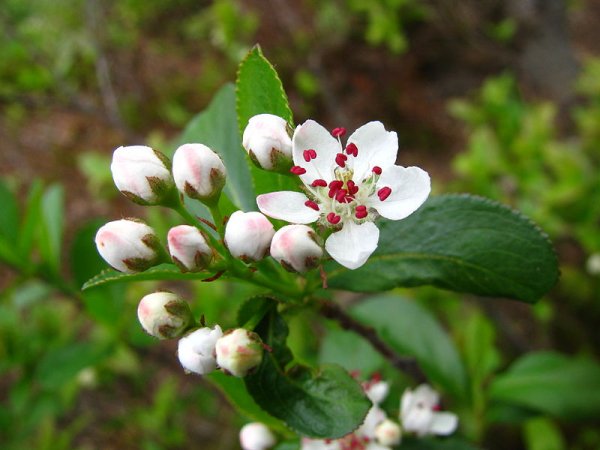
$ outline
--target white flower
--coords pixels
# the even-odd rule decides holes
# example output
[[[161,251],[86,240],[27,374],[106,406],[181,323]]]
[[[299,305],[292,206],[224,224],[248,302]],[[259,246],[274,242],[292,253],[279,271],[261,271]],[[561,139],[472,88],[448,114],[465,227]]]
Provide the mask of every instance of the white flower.
[[[399,444],[401,440],[401,430],[400,426],[396,423],[388,419],[386,419],[378,424],[375,430],[375,437],[378,443],[384,446],[390,447],[395,446]]]
[[[194,331],[180,339],[178,345],[178,357],[181,364],[186,371],[202,375],[209,373],[216,368],[215,348],[217,340],[223,335],[222,331],[218,324],[213,329],[206,327],[201,328]]]
[[[242,427],[239,434],[240,444],[243,450],[265,450],[274,446],[276,442],[275,437],[268,427],[263,424],[258,422],[250,423]]]
[[[99,229],[95,237],[95,242],[99,253],[106,262],[118,271],[129,273],[141,272],[159,263],[159,253],[160,245],[153,229],[141,221],[129,219],[108,222]]]
[[[192,314],[188,304],[173,293],[167,292],[156,292],[151,294],[144,296],[139,303],[137,311],[139,322],[147,333],[159,339],[166,339],[178,337],[183,333],[193,320]]]
[[[385,399],[389,392],[389,383],[382,381],[378,378],[363,383],[363,388],[365,393],[371,402],[377,405],[381,404]]]
[[[311,119],[296,128],[293,138],[293,158],[295,166],[290,170],[301,178],[307,193],[284,191],[258,195],[257,202],[260,210],[268,216],[293,223],[306,224],[318,221],[322,224],[339,230],[330,235],[325,244],[326,251],[338,262],[348,268],[355,269],[363,265],[377,247],[380,232],[373,222],[379,216],[393,220],[399,220],[408,216],[421,206],[430,193],[430,178],[426,172],[416,167],[403,167],[395,165],[398,144],[396,132],[387,132],[381,122],[369,122],[358,129],[349,137],[346,147],[342,148],[341,141],[328,133],[326,129]]]
[[[257,166],[266,170],[288,170],[292,164],[292,143],[287,131],[287,123],[283,118],[270,114],[261,114],[252,117],[249,121],[243,133],[243,146],[248,153],[251,159]]]
[[[230,252],[234,257],[239,258],[246,262],[257,261],[263,258],[266,254],[268,250],[275,232],[273,226],[267,218],[262,214],[258,212],[248,212],[236,211],[230,217],[227,223],[224,237],[225,243]]]
[[[458,423],[458,419],[455,414],[448,412],[438,412],[439,406],[439,394],[428,385],[424,384],[417,387],[414,391],[407,389],[404,393],[401,400],[400,415],[401,422],[405,431],[409,432],[413,432],[420,436],[433,435],[448,435],[452,433],[456,430]]]
[[[216,344],[216,357],[217,363],[225,372],[238,377],[244,377],[253,369],[261,363],[263,355],[263,349],[261,340],[256,333],[240,328],[231,330],[218,340]]]
[[[167,198],[174,186],[170,171],[170,162],[166,156],[150,147],[137,145],[117,148],[113,154],[111,169],[114,182],[118,189],[126,196],[134,202],[145,205],[152,205],[160,203]]]
[[[176,185],[179,191],[192,198],[203,201],[215,201],[218,197],[225,183],[226,173],[225,167],[221,159],[215,152],[205,145],[201,144],[184,144],[177,149],[173,157],[173,177]]]
[[[199,229],[193,226],[185,225],[180,225],[170,229],[167,238],[169,251],[174,262],[183,270],[192,272],[201,270],[207,267],[212,258],[212,251]]]
[[[317,266],[323,254],[322,246],[317,243],[318,239],[313,229],[305,225],[287,225],[278,230],[273,237],[271,244],[270,251],[271,256],[283,265],[287,270],[300,272],[304,272]]]

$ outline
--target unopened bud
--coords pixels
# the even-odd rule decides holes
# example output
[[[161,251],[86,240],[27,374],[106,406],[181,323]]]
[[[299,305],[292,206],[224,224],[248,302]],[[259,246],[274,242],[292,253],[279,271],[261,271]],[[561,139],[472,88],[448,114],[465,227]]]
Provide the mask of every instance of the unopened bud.
[[[217,341],[223,334],[218,324],[213,329],[205,327],[196,330],[190,333],[179,340],[178,347],[178,357],[181,364],[186,371],[202,375],[212,372],[216,368],[215,347]]]
[[[387,447],[391,447],[395,446],[399,444],[401,440],[401,430],[400,426],[396,423],[388,419],[386,419],[376,426],[375,433],[375,438],[379,444]]]
[[[174,188],[174,183],[170,171],[171,163],[165,155],[146,146],[123,146],[116,149],[113,154],[111,169],[114,182],[118,189],[127,197],[138,204],[147,205],[159,204],[167,199]]]
[[[245,424],[242,428],[239,435],[240,440],[240,444],[243,450],[266,450],[274,446],[276,442],[275,437],[266,425],[258,422]]]
[[[180,337],[186,329],[193,321],[192,313],[188,304],[173,293],[167,292],[157,292],[144,296],[138,306],[137,312],[139,321],[142,326],[147,333],[159,339],[168,339]]]
[[[224,237],[225,243],[231,254],[235,257],[247,262],[260,260],[265,256],[268,250],[275,232],[273,226],[267,218],[262,214],[258,212],[247,212],[237,211],[232,214],[227,223]]]
[[[229,331],[216,342],[216,357],[217,363],[225,372],[238,377],[244,377],[253,369],[261,363],[264,349],[259,336],[256,333],[240,328]]]
[[[221,159],[215,152],[205,145],[201,144],[184,144],[177,149],[173,157],[173,176],[178,190],[190,197],[205,202],[214,202],[218,198],[225,183],[226,175],[226,169]]]
[[[300,272],[305,272],[317,266],[323,254],[322,248],[318,242],[318,238],[312,228],[305,225],[287,225],[278,230],[273,237],[270,249],[271,256],[281,263],[286,270]]]
[[[157,237],[153,229],[143,222],[136,219],[123,219],[110,222],[101,227],[96,234],[95,241],[99,253],[106,262],[118,271],[132,273],[143,271],[159,263],[161,247]]]
[[[213,253],[199,229],[193,226],[185,225],[180,225],[170,229],[167,238],[169,251],[173,260],[183,272],[192,272],[199,271],[207,267],[211,260]]]
[[[251,160],[259,167],[266,170],[272,170],[282,172],[288,172],[292,164],[292,142],[287,130],[287,123],[283,118],[270,114],[259,114],[251,118],[243,133],[243,146],[249,154]]]

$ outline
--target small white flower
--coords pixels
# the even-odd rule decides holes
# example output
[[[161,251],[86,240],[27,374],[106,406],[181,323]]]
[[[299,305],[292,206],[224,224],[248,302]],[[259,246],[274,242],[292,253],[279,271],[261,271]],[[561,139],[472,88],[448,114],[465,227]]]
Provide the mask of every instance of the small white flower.
[[[380,408],[376,405],[375,405],[370,408],[361,426],[357,429],[356,434],[367,438],[371,440],[375,438],[375,431],[377,426],[387,418],[385,411]]]
[[[243,450],[266,450],[274,446],[276,442],[275,437],[266,425],[258,422],[250,423],[242,427],[239,434],[240,444]]]
[[[199,229],[193,226],[185,225],[180,225],[170,229],[167,238],[169,251],[174,262],[184,271],[189,271],[193,272],[201,270],[207,267],[211,260],[213,253]]]
[[[261,363],[264,351],[261,340],[257,334],[245,329],[240,328],[231,330],[218,340],[216,344],[216,357],[217,363],[225,372],[238,377],[244,377],[253,369]]]
[[[458,423],[458,418],[455,414],[448,412],[439,412],[439,394],[428,385],[424,384],[417,387],[414,391],[407,389],[404,393],[401,400],[400,415],[401,422],[405,431],[409,432],[413,432],[420,436],[433,435],[448,435],[452,433],[456,430]]]
[[[216,367],[215,347],[218,339],[222,337],[223,333],[218,324],[213,329],[206,327],[201,328],[194,331],[180,339],[178,345],[178,357],[181,364],[186,371],[202,375],[212,372]]]
[[[386,418],[385,420],[378,424],[375,430],[375,435],[377,442],[381,445],[389,447],[395,446],[399,444],[401,440],[401,430],[400,426],[396,423]]]
[[[369,399],[373,404],[378,405],[382,403],[388,395],[389,391],[389,383],[378,379],[372,380],[363,383],[363,388],[366,394]]]
[[[257,166],[266,170],[289,170],[292,164],[292,142],[287,130],[287,123],[283,118],[270,114],[261,114],[252,117],[249,121],[243,133],[243,146],[249,154],[250,158]]]
[[[306,438],[302,438],[301,443],[300,450],[342,450],[342,446],[340,440],[322,440]]]
[[[192,198],[202,201],[214,201],[218,198],[225,183],[226,173],[225,167],[221,159],[215,152],[205,145],[201,144],[184,144],[177,149],[173,157],[173,175],[175,183],[179,191]]]
[[[247,262],[260,260],[266,255],[275,232],[273,226],[267,218],[262,214],[258,212],[248,212],[236,211],[230,217],[227,223],[224,237],[225,243],[231,254],[235,257]]]
[[[167,339],[179,337],[192,322],[193,320],[192,314],[188,304],[173,293],[167,292],[156,292],[151,294],[144,296],[139,303],[137,311],[139,322],[147,333],[159,339]]]
[[[336,229],[325,242],[326,251],[339,263],[350,269],[355,269],[363,265],[377,247],[380,232],[373,222],[379,216],[392,220],[399,220],[407,217],[421,206],[430,193],[430,178],[426,172],[416,167],[403,167],[395,165],[398,143],[396,132],[387,132],[381,122],[369,122],[358,129],[349,137],[346,147],[342,148],[339,129],[334,130],[335,138],[316,122],[309,120],[296,128],[293,138],[293,159],[295,166],[290,170],[301,178],[307,193],[284,191],[258,195],[257,202],[260,210],[268,216],[293,223],[304,224],[317,222]]]
[[[313,229],[305,225],[287,225],[278,230],[273,237],[270,249],[270,254],[288,270],[295,271],[303,273],[317,266],[323,254],[322,246],[318,244],[318,238]]]
[[[160,245],[153,229],[141,221],[129,219],[108,222],[99,229],[95,237],[95,242],[99,253],[106,262],[118,271],[129,273],[136,273],[147,269],[159,263],[159,253]]]
[[[111,169],[114,182],[118,189],[126,196],[134,202],[145,205],[152,205],[160,203],[167,198],[173,188],[174,184],[170,171],[170,162],[166,156],[150,147],[137,145],[117,148],[113,154]]]

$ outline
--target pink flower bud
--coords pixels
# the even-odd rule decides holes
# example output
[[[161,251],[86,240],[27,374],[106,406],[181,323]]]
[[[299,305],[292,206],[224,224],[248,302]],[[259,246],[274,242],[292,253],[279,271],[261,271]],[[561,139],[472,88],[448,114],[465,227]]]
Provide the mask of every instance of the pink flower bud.
[[[110,222],[101,227],[96,234],[95,241],[99,253],[106,262],[118,271],[132,273],[143,271],[159,263],[160,244],[154,230],[143,222],[136,219],[123,219]]]
[[[283,118],[269,114],[261,114],[252,117],[249,121],[243,133],[243,146],[248,153],[252,161],[259,167],[266,170],[273,170],[287,173],[292,165],[292,142],[287,130],[287,123]]]
[[[175,294],[168,292],[157,292],[144,296],[138,306],[137,312],[139,321],[146,332],[150,335],[160,339],[167,339],[180,337],[185,330],[193,321],[193,317],[189,305]]]
[[[248,212],[236,211],[231,216],[227,222],[224,239],[226,245],[233,256],[247,262],[260,260],[266,255],[275,232],[273,226],[267,218],[262,214],[258,212]]]
[[[168,197],[174,186],[170,171],[171,163],[165,155],[146,146],[121,146],[114,151],[111,167],[112,176],[115,184],[120,191],[131,200],[139,204],[146,205],[159,204]]]
[[[245,424],[242,428],[239,435],[240,440],[240,444],[243,450],[266,450],[274,446],[276,442],[275,437],[266,425],[258,422]]]
[[[278,230],[273,237],[270,249],[271,256],[281,263],[289,271],[305,272],[317,266],[323,254],[322,248],[318,242],[318,238],[312,228],[305,225],[287,225]]]
[[[216,369],[215,349],[215,345],[218,340],[223,334],[221,329],[217,324],[213,329],[206,327],[200,328],[194,331],[180,339],[178,345],[178,357],[181,364],[186,371],[202,375],[209,373]]]
[[[375,430],[375,435],[376,439],[379,444],[387,447],[391,447],[399,445],[401,440],[401,430],[400,426],[396,423],[388,419],[386,419],[378,424]]]
[[[183,272],[194,272],[206,268],[212,259],[213,253],[199,229],[193,226],[183,225],[170,228],[167,238],[169,251],[173,260]]]
[[[256,333],[240,328],[231,330],[218,340],[216,344],[216,360],[218,365],[227,373],[239,377],[244,377],[253,369],[261,363],[263,355],[263,347],[259,336]]]
[[[225,183],[226,175],[226,169],[221,159],[215,152],[205,145],[201,144],[184,144],[177,149],[173,157],[173,176],[178,190],[190,197],[202,201],[214,201],[218,198]]]

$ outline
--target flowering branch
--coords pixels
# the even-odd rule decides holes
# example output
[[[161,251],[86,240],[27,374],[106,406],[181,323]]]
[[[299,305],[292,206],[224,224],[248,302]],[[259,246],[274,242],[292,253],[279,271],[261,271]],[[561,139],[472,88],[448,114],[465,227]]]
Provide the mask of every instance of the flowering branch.
[[[377,334],[374,328],[365,325],[357,321],[338,305],[328,300],[319,300],[319,310],[325,317],[337,322],[346,330],[352,331],[358,334],[364,338],[383,356],[396,368],[412,377],[416,382],[421,383],[427,382],[427,378],[415,359],[399,355],[384,342],[380,338]]]

